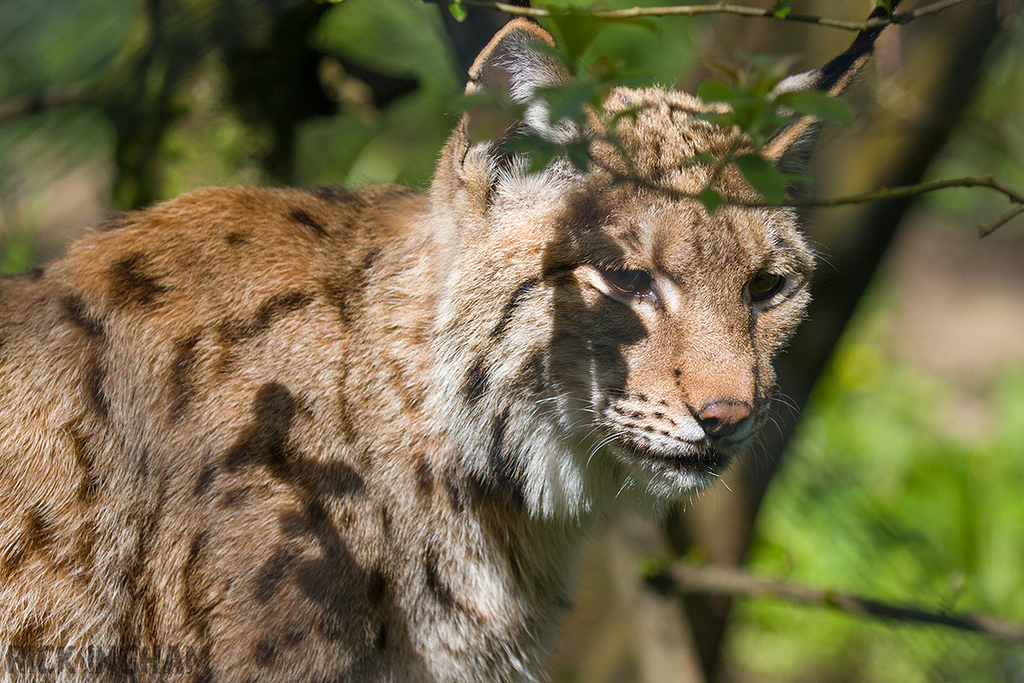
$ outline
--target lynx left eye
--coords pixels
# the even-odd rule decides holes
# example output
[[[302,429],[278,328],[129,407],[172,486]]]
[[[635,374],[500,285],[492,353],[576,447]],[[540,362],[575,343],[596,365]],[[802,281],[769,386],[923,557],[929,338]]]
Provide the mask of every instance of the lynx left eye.
[[[651,276],[643,270],[621,269],[601,271],[608,284],[612,287],[622,293],[634,296],[645,296],[651,292],[652,280]]]
[[[775,297],[785,288],[787,281],[786,276],[774,273],[766,272],[761,272],[754,276],[749,282],[747,286],[747,291],[750,297],[751,303],[761,303],[769,300]]]

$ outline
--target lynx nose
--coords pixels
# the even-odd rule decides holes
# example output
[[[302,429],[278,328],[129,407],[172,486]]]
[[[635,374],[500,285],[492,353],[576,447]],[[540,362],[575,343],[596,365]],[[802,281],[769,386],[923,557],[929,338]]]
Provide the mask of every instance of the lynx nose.
[[[751,407],[744,403],[730,402],[716,402],[707,405],[698,412],[694,412],[694,417],[700,426],[708,436],[717,437],[723,437],[732,434],[742,422],[751,415]]]

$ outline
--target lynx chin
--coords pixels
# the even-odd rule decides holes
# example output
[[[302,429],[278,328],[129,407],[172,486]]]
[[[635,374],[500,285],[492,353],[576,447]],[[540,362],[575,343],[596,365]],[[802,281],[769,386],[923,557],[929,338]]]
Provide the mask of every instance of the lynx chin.
[[[27,274],[0,278],[0,643],[5,676],[19,681],[24,652],[62,654],[47,681],[166,681],[155,663],[188,652],[181,679],[190,683],[261,681],[464,682],[537,680],[571,588],[575,558],[584,537],[603,523],[616,496],[655,510],[712,482],[751,441],[764,421],[774,378],[771,361],[804,314],[813,259],[790,209],[727,204],[711,215],[692,197],[712,181],[722,194],[756,203],[757,195],[732,165],[719,170],[693,160],[751,149],[738,132],[700,116],[723,106],[662,89],[615,89],[584,125],[550,120],[538,90],[569,78],[550,52],[551,37],[534,24],[515,19],[493,38],[472,67],[467,91],[491,93],[517,104],[523,116],[491,139],[475,139],[479,113],[466,113],[444,147],[428,194],[395,187],[301,190],[241,188],[207,189],[112,219],[72,245],[65,257]],[[777,91],[816,89],[838,96],[869,57],[877,28],[825,67],[784,80]],[[562,157],[534,171],[508,142],[524,133],[559,143],[587,141],[592,163],[584,172]],[[803,165],[817,125],[807,117],[780,131],[760,153],[787,169]],[[80,666],[81,655],[98,649],[147,666]]]

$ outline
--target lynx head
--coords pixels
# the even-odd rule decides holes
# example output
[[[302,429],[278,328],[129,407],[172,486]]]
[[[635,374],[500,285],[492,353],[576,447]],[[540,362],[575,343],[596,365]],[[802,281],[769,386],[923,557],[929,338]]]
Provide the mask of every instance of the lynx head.
[[[615,89],[583,127],[567,120],[551,122],[539,89],[563,83],[569,76],[550,51],[551,37],[532,23],[511,21],[490,43],[471,68],[468,92],[493,92],[520,106],[521,116],[489,139],[477,140],[471,134],[486,113],[467,113],[444,150],[432,192],[443,279],[435,347],[443,415],[481,489],[517,501],[534,514],[576,517],[597,509],[620,491],[634,491],[654,503],[673,500],[713,480],[749,444],[768,417],[774,379],[771,361],[804,314],[813,259],[791,209],[727,204],[711,215],[695,196],[711,182],[723,196],[756,203],[758,196],[734,167],[696,161],[749,148],[739,132],[700,115],[723,105],[660,89]],[[529,171],[526,157],[509,150],[509,141],[527,133],[558,144],[587,140],[592,163],[582,172],[562,156],[538,171]],[[820,88],[837,95],[870,53],[873,36],[819,70],[784,80],[779,89]],[[809,150],[815,121],[805,118],[782,131],[761,150],[771,162],[800,165]]]

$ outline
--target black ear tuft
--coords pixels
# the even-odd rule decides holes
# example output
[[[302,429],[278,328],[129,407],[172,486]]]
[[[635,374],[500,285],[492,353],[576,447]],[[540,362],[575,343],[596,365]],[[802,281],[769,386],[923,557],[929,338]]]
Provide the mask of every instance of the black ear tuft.
[[[785,93],[809,90],[820,90],[832,97],[840,97],[868,60],[873,52],[876,39],[883,29],[884,25],[860,31],[849,48],[841,54],[820,68],[788,77],[778,84],[772,94],[773,98]],[[815,144],[821,123],[814,116],[804,116],[777,134],[765,145],[764,155],[785,170],[798,170],[804,167],[807,159]],[[891,15],[890,11],[879,5],[870,13],[869,20]],[[892,12],[898,7],[900,0],[891,0]]]

